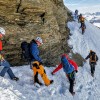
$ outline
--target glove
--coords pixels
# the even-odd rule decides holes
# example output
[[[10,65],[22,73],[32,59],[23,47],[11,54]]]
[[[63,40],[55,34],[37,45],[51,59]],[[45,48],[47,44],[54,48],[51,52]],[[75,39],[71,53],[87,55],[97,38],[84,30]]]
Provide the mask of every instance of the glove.
[[[76,74],[78,71],[79,70],[75,70]]]
[[[54,75],[52,71],[51,73],[53,75]]]

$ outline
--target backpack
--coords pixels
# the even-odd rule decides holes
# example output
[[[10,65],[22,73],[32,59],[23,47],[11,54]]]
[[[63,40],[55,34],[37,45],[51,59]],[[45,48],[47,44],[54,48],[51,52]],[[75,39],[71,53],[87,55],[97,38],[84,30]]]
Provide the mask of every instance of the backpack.
[[[90,56],[90,62],[96,62],[97,61],[97,57],[95,53],[91,53]]]
[[[66,57],[65,56],[61,58],[61,62],[63,65],[63,69],[66,74],[68,74],[74,71],[74,67],[70,64]]]
[[[84,22],[84,17],[81,17],[81,22]]]
[[[31,60],[32,56],[30,52],[30,43],[28,43],[25,41],[21,43],[21,47],[22,51],[21,56],[22,59],[25,59],[29,61]]]

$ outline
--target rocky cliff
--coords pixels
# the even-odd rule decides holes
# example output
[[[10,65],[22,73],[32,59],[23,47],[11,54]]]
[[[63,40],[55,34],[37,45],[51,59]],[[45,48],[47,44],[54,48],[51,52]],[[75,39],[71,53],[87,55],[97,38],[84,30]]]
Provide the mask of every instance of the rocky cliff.
[[[4,28],[6,31],[6,35],[4,38],[5,42],[4,43],[4,50],[7,61],[8,59],[12,65],[19,65],[24,64],[20,56],[21,52],[20,46],[21,42],[25,40],[29,42],[34,38],[36,38],[36,36],[39,36],[43,38],[43,43],[44,43],[40,48],[40,54],[42,58],[44,63],[47,65],[54,65],[58,64],[59,60],[59,57],[62,53],[67,52],[68,48],[67,41],[66,39],[68,38],[69,30],[67,27],[65,27],[69,17],[68,14],[69,12],[67,8],[66,9],[63,3],[63,0],[0,0],[0,27],[4,27]]]

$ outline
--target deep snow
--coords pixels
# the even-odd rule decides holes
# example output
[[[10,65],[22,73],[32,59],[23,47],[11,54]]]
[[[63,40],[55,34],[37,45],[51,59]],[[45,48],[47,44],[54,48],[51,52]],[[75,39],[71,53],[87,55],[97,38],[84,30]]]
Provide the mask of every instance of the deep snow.
[[[0,77],[0,100],[100,100],[100,62],[99,60],[96,66],[95,77],[93,78],[90,74],[90,67],[88,61],[87,59],[87,61],[83,67],[79,67],[79,70],[77,74],[76,75],[76,83],[74,88],[76,93],[75,96],[73,96],[68,92],[69,84],[68,80],[65,75],[65,74],[62,69],[54,75],[52,77],[51,73],[54,68],[52,67],[49,68],[45,67],[47,74],[49,78],[54,80],[54,83],[51,85],[47,87],[45,86],[38,88],[33,84],[33,73],[29,66],[25,66],[17,67],[12,68],[12,69],[16,76],[17,76],[21,79],[18,82],[10,80],[8,75],[7,75],[3,78],[4,77]],[[81,33],[81,30],[79,29],[80,25],[77,21],[73,21],[68,23],[68,27],[70,28],[70,34],[71,32],[72,36],[70,36],[69,44],[73,46],[73,52],[81,54],[84,58],[88,55],[90,49],[94,50],[97,54],[100,59],[100,31],[99,29],[88,22],[86,20],[86,27],[87,27],[85,32],[83,36]],[[2,68],[3,67],[0,67],[0,72]],[[42,82],[41,77],[39,77]]]

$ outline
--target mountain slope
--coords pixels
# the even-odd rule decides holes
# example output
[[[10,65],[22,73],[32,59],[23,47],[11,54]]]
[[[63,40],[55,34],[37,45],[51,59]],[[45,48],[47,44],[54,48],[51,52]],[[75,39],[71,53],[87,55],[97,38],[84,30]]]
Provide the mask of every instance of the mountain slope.
[[[100,56],[100,39],[99,41],[100,35],[100,29],[99,29],[88,22],[86,20],[86,27],[87,27],[85,32],[83,36],[81,33],[81,32],[80,28],[79,30],[80,24],[76,22],[69,22],[68,25],[68,27],[72,30],[70,31],[73,35],[70,37],[69,44],[73,46],[73,51],[74,53],[78,53],[82,55],[84,59],[86,57],[91,49],[95,51],[96,51],[96,52],[99,58]],[[84,64],[83,68],[79,68],[82,69],[78,71],[81,73],[78,73],[77,81],[80,81],[76,84],[79,85],[80,83],[80,88],[81,88],[79,92],[81,92],[77,95],[81,94],[80,95],[79,97],[83,97],[82,98],[78,100],[99,100],[100,96],[99,97],[100,91],[99,93],[100,88],[99,84],[100,86],[99,80],[100,72],[99,74],[100,66],[99,68],[100,61],[98,62],[96,67],[95,78],[93,79],[90,74],[90,67],[88,61],[86,61],[88,62]],[[84,83],[81,83],[82,82]]]
[[[83,64],[85,65],[82,67],[80,67],[78,73],[76,74],[76,78],[75,91],[76,93],[74,97],[68,92],[69,84],[68,80],[65,75],[65,74],[62,69],[53,76],[50,74],[51,72],[54,68],[49,68],[45,67],[47,73],[49,78],[54,80],[54,83],[51,85],[47,87],[45,86],[43,86],[39,88],[35,87],[33,83],[33,73],[29,66],[16,67],[12,68],[16,76],[17,76],[21,79],[17,82],[13,81],[8,78],[8,75],[5,76],[5,78],[0,77],[0,100],[57,100],[80,100],[100,100],[100,77],[99,79],[100,73],[100,62],[99,60],[96,66],[95,77],[93,78],[90,74],[90,67],[88,61],[87,62]],[[85,58],[89,52],[90,48],[91,49],[97,52],[98,57],[100,57],[100,53],[99,55],[100,49],[100,39],[99,41],[100,35],[100,30],[91,24],[87,22],[86,23],[86,27],[87,27],[85,32],[83,36],[81,33],[81,30],[79,30],[80,24],[76,22],[78,21],[68,22],[68,26],[72,35],[70,38],[70,40],[68,41],[70,45],[73,45],[73,51],[74,53],[78,53],[82,55]],[[41,81],[41,77],[39,77]]]
[[[85,13],[84,16],[89,22],[100,28],[100,12],[97,12],[93,13]]]

